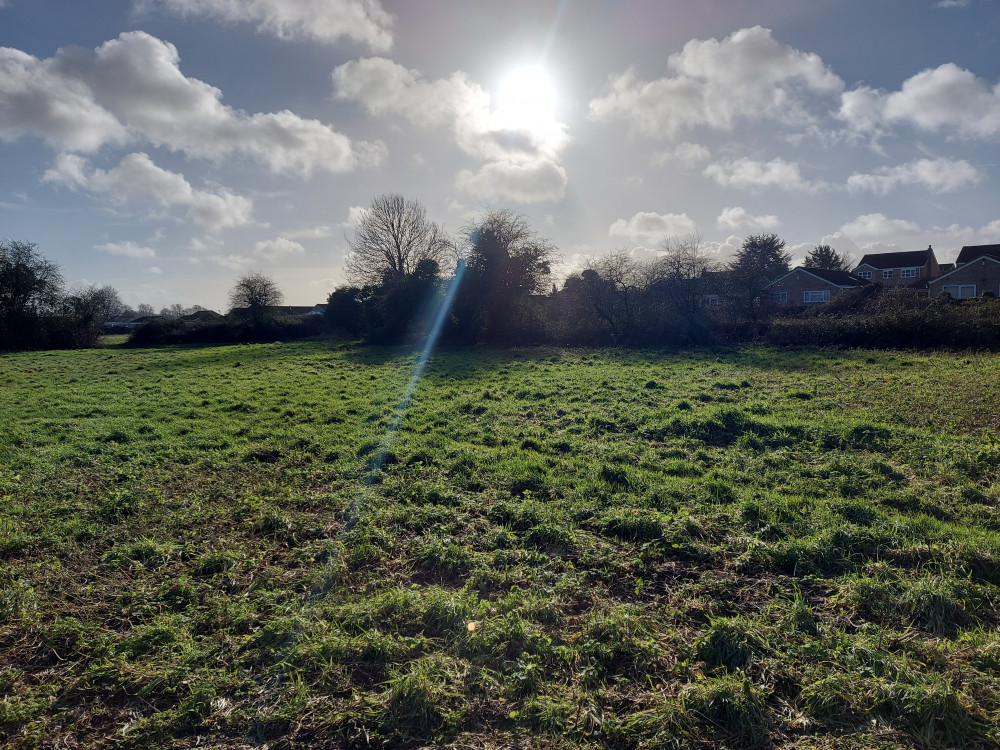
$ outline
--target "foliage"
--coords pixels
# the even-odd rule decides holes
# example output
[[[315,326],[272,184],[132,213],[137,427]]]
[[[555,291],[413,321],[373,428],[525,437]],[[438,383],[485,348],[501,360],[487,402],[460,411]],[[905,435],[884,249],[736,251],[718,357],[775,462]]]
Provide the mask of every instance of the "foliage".
[[[62,295],[62,276],[58,265],[46,259],[37,251],[37,244],[15,240],[1,240],[0,245],[0,349],[25,348],[42,344],[45,340],[43,329],[45,319],[55,313]]]
[[[238,278],[229,292],[229,299],[230,311],[241,317],[252,325],[259,326],[269,319],[276,317],[270,308],[280,305],[283,299],[283,294],[274,280],[260,272],[249,272]]]
[[[853,265],[853,259],[850,253],[841,253],[827,244],[818,244],[806,255],[804,267],[813,268],[846,271],[850,271]]]
[[[461,283],[454,307],[453,335],[463,342],[483,341],[494,344],[530,340],[538,335],[533,329],[538,328],[536,311],[529,306],[529,299],[545,290],[554,250],[551,244],[532,230],[525,217],[507,209],[489,210],[464,230],[468,247],[461,262]]]

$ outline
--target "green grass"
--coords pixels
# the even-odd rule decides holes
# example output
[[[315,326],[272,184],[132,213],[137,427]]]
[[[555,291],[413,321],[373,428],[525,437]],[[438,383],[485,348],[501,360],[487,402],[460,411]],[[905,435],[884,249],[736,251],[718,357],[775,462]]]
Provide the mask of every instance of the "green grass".
[[[26,353],[0,357],[0,744],[16,748],[51,747],[234,747],[824,747],[988,747],[1000,744],[1000,471],[1000,356],[749,349],[686,353],[556,350],[441,352],[432,359],[405,415],[397,411],[416,358],[410,351],[318,343]]]

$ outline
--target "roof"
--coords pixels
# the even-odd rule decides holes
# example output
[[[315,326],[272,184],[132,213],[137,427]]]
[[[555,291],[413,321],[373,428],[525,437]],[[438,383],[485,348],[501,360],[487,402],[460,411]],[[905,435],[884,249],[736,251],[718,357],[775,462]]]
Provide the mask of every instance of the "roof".
[[[215,320],[223,318],[224,316],[212,310],[200,310],[189,314],[181,316],[180,319],[185,321],[202,322],[208,320]]]
[[[928,247],[925,251],[906,251],[866,254],[857,265],[856,268],[865,265],[878,269],[905,268],[915,268],[924,266],[931,260],[936,260],[932,248]]]
[[[935,278],[927,282],[929,285],[937,283],[943,280],[949,276],[959,271],[964,270],[965,266],[959,265],[950,271]],[[983,259],[981,260],[992,262],[1000,265],[1000,257],[995,257],[988,255],[978,256],[974,259],[976,260]]]
[[[980,257],[985,256],[997,259],[1000,259],[1000,244],[994,244],[990,245],[963,246],[957,259],[956,264],[961,265],[972,261]]]
[[[836,270],[804,267],[798,267],[770,283],[768,287],[778,283],[795,273],[800,271],[808,274],[832,285],[844,288],[857,287],[869,283],[865,280],[860,278],[849,272]]]

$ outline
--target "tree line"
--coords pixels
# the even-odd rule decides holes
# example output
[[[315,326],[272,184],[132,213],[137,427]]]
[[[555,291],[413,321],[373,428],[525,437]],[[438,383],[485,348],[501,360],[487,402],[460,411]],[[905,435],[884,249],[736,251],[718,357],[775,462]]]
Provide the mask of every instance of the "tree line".
[[[204,308],[173,305],[132,333],[133,344],[275,340],[334,334],[377,344],[421,343],[436,320],[442,324],[441,339],[455,345],[514,345],[543,343],[600,346],[688,346],[758,340],[791,343],[867,345],[913,339],[903,328],[916,322],[918,330],[942,329],[931,339],[984,346],[1000,345],[1000,325],[990,328],[990,314],[939,310],[941,304],[897,292],[891,302],[879,301],[878,285],[842,293],[837,301],[808,310],[782,310],[771,303],[766,286],[792,269],[785,241],[773,232],[746,237],[734,258],[723,264],[698,237],[664,238],[655,257],[643,260],[623,248],[593,258],[557,286],[551,276],[557,257],[554,245],[535,231],[523,215],[508,209],[488,209],[452,236],[430,219],[421,203],[394,193],[376,197],[352,227],[344,271],[349,282],[330,293],[324,315],[293,319],[281,316],[282,293],[275,280],[259,272],[241,275],[229,291],[229,315],[224,319],[194,322],[182,320],[184,314]],[[31,242],[0,242],[0,349],[90,346],[97,342],[102,322],[153,310],[128,310],[112,287],[91,287],[66,293],[58,266],[44,259]],[[849,271],[853,258],[821,243],[809,251],[804,266]]]

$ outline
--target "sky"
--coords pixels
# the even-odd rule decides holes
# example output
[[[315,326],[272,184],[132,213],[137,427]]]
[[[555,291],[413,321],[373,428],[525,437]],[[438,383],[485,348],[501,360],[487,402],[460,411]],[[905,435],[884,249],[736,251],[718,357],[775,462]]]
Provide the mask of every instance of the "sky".
[[[748,235],[775,232],[799,261],[819,242],[853,254],[934,247],[939,262],[952,261],[963,245],[1000,243],[1000,0],[420,0],[0,0],[0,238],[28,241],[61,266],[68,287],[112,284],[128,304],[227,306],[227,292],[240,274],[258,270],[277,280],[288,304],[316,304],[344,282],[343,265],[353,224],[375,196],[395,192],[423,203],[429,217],[456,235],[487,208],[520,211],[560,252],[556,275],[565,276],[593,257],[622,247],[650,258],[667,238],[697,238],[724,263]]]

